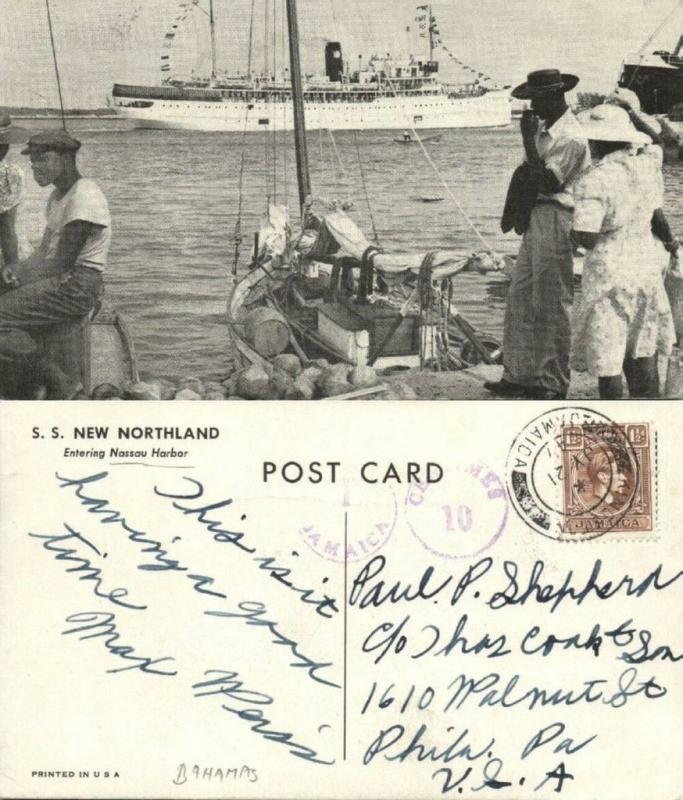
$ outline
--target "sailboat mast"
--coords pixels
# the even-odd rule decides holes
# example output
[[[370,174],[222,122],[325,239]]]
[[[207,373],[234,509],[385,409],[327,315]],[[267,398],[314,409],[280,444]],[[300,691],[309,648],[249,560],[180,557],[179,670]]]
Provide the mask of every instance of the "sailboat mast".
[[[210,36],[211,40],[211,78],[216,79],[217,69],[216,47],[215,30],[215,21],[213,0],[210,0],[209,7]]]
[[[54,68],[55,72],[60,108],[62,127],[66,132],[66,119],[61,84],[58,62],[55,44],[49,0],[45,0],[50,39],[52,51]]]
[[[296,0],[286,0],[289,40],[291,82],[292,90],[294,121],[294,130],[300,207],[303,207],[307,198],[311,192],[307,152],[304,106],[301,72]]]

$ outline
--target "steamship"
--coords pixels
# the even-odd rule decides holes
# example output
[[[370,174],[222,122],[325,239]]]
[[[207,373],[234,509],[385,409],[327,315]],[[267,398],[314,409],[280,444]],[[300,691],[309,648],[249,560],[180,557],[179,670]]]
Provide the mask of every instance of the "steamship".
[[[364,130],[393,129],[431,129],[506,126],[511,120],[510,88],[488,87],[478,79],[484,74],[470,70],[473,77],[469,83],[449,85],[438,80],[439,64],[433,57],[435,46],[441,43],[430,7],[422,6],[429,21],[423,36],[428,39],[428,51],[423,58],[412,56],[402,59],[375,55],[364,61],[360,57],[355,70],[345,63],[340,42],[327,42],[324,49],[325,75],[305,75],[303,90],[307,129]],[[133,120],[137,127],[241,132],[294,130],[291,84],[286,68],[281,75],[218,76],[216,68],[213,4],[211,4],[212,73],[210,78],[182,80],[166,77],[155,87],[115,83],[112,94],[113,106],[119,114]]]
[[[619,83],[635,91],[639,98],[644,112],[652,114],[669,114],[676,105],[683,104],[683,35],[681,35],[674,51],[656,51],[651,54],[635,56],[626,60]]]

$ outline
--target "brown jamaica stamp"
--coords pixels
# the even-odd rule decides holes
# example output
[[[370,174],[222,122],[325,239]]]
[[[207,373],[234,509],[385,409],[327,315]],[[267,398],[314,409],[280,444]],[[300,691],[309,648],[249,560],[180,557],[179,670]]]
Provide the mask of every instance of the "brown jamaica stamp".
[[[562,474],[564,519],[563,532],[581,538],[591,538],[608,532],[637,533],[653,530],[653,484],[650,427],[645,423],[592,423],[564,425],[562,429]]]
[[[546,537],[559,541],[576,543],[614,534],[631,538],[639,532],[654,531],[656,521],[656,494],[654,483],[656,476],[656,440],[649,426],[643,423],[618,423],[597,409],[577,406],[562,406],[545,411],[527,422],[513,439],[506,462],[506,481],[511,505],[528,528]]]

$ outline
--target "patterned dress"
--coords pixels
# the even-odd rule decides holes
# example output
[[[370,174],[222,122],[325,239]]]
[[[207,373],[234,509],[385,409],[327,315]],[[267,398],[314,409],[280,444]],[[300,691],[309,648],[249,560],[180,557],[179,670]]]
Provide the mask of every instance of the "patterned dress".
[[[0,214],[3,214],[15,207],[21,202],[24,185],[24,176],[22,170],[15,164],[3,162],[0,162]]]
[[[621,376],[624,357],[650,357],[656,353],[669,354],[675,338],[672,317],[663,279],[669,256],[650,230],[652,215],[663,203],[662,150],[653,144],[639,149],[627,148],[611,153],[587,171],[577,183],[574,190],[575,206],[573,228],[578,231],[599,233],[598,244],[586,255],[582,279],[582,296],[575,313],[572,365],[574,369],[585,369],[596,377]]]
[[[20,167],[15,164],[2,161],[0,164],[0,217],[19,205],[22,199],[24,187],[24,174]],[[24,246],[23,235],[19,234],[17,231],[17,220],[15,217],[14,224],[15,231],[17,234],[19,254],[20,258],[26,254],[26,247]],[[7,289],[7,285],[1,285],[0,292]],[[0,254],[0,265],[4,264],[1,251]]]

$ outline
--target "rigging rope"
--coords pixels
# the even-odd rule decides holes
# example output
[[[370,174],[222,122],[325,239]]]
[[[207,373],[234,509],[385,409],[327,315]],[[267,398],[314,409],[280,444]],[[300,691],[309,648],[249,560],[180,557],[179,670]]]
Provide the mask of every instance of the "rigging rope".
[[[337,147],[336,141],[333,134],[332,130],[328,128],[327,132],[331,141],[334,153],[338,163],[342,177],[346,178],[347,175],[345,167]]]
[[[331,147],[324,147],[324,161],[321,165],[323,174],[331,175],[335,173],[334,155]],[[323,154],[324,134],[327,130],[320,128],[320,135],[321,155]]]
[[[246,134],[249,116],[249,109],[246,109],[245,121],[242,133],[241,142],[241,148],[240,165],[238,181],[238,207],[234,233],[234,259],[232,272],[233,276],[237,276],[237,270],[240,254],[240,248],[242,241],[241,228],[241,224],[243,201],[243,181],[245,161],[245,154]]]
[[[61,115],[62,127],[66,132],[66,120],[63,100],[60,76],[58,64],[58,60],[56,51],[51,17],[49,0],[45,0],[47,12],[47,16],[53,60],[59,99]]]
[[[269,25],[268,0],[264,0],[264,48],[263,55],[264,59],[263,66],[263,77],[267,78],[269,67]]]
[[[269,92],[269,121],[272,116],[272,125],[269,124],[272,138],[273,176],[273,193],[274,201],[277,202],[277,122],[276,118],[277,110],[276,102],[274,93]],[[272,79],[275,80],[277,72],[277,33],[275,5],[275,0],[272,0],[272,33],[273,57],[272,62],[273,70]]]
[[[270,153],[268,133],[269,132],[265,131],[263,140],[264,142],[264,178],[265,184],[266,206],[266,211],[268,211],[271,198],[270,188],[271,190],[270,181],[271,174],[270,169]]]
[[[289,206],[288,156],[288,146],[289,140],[287,135],[287,113],[291,104],[284,101],[282,104],[282,112],[283,123],[282,127],[283,135],[283,160],[284,182],[284,190],[285,204]],[[285,2],[281,3],[281,41],[282,63],[286,65],[286,11]],[[284,75],[284,66],[283,68],[283,77]]]
[[[680,7],[683,7],[683,0],[678,0],[678,1],[667,15],[663,21],[651,35],[641,47],[638,52],[641,53],[659,33],[663,29],[670,19]]]
[[[492,252],[493,248],[476,226],[464,209],[442,175],[438,167],[429,154],[417,132],[412,122],[409,127],[410,127],[425,157],[437,176],[444,189],[452,200],[464,219],[481,242],[487,251]],[[393,96],[398,96],[390,78],[387,75],[386,79],[395,95]]]
[[[238,207],[237,218],[233,235],[234,247],[234,258],[232,271],[232,275],[236,277],[240,254],[240,250],[242,241],[241,228],[242,202],[242,187],[244,168],[244,152],[241,159],[238,184],[239,182]]]
[[[648,38],[640,48],[638,52],[640,57],[639,62],[636,66],[628,83],[627,88],[630,88],[634,82],[637,76],[645,56],[644,50],[666,25],[671,17],[674,15],[679,8],[683,7],[683,0],[679,0],[672,9],[666,16],[664,20]]]
[[[380,242],[376,226],[372,207],[366,183],[362,160],[358,142],[357,131],[354,129],[353,134],[362,186],[368,210],[375,243],[379,246]]]
[[[253,38],[254,14],[255,0],[251,0],[250,20],[249,29],[248,59],[247,75],[251,78],[252,66]]]

